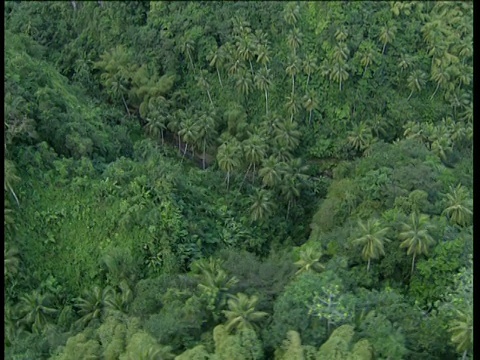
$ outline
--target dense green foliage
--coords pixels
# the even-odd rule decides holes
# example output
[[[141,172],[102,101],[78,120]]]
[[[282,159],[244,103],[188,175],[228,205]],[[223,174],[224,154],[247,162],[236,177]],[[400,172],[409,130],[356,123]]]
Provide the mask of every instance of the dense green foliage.
[[[4,243],[5,355],[7,359],[281,359],[473,359],[473,83],[473,2],[162,2],[11,1],[5,3],[4,154]]]

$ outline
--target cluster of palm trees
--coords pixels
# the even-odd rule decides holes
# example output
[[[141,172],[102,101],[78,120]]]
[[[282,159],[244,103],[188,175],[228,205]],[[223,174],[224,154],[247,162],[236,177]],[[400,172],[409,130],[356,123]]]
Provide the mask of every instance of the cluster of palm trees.
[[[412,256],[412,264],[411,271],[413,274],[416,259],[421,255],[428,255],[429,249],[436,242],[432,236],[433,225],[429,216],[420,212],[420,206],[413,206],[408,220],[400,224],[397,237],[401,242],[399,246],[406,249],[407,255]],[[379,219],[372,218],[365,221],[358,220],[357,231],[351,240],[351,244],[356,247],[360,247],[362,258],[367,261],[367,271],[370,270],[372,260],[378,259],[385,255],[385,244],[392,241],[388,235],[391,231],[391,227],[387,226]],[[441,214],[446,216],[450,223],[455,226],[464,227],[471,225],[473,218],[473,204],[471,196],[465,187],[459,184],[455,187],[450,187],[449,191],[444,197],[444,210]],[[319,262],[323,255],[322,250],[309,246],[300,251],[298,261],[294,263],[299,268],[297,274],[307,271],[321,271],[325,269],[325,265]]]
[[[129,305],[133,299],[133,293],[129,282],[128,275],[129,269],[122,269],[118,274],[118,284],[115,286],[106,285],[105,287],[95,286],[90,289],[85,290],[82,295],[74,299],[74,306],[77,310],[79,317],[74,324],[80,327],[84,327],[94,320],[102,320],[109,314],[113,312],[128,313]],[[56,296],[45,289],[39,288],[23,295],[19,299],[18,304],[12,307],[8,306],[11,315],[8,323],[9,327],[24,329],[31,332],[39,334],[48,326],[52,324],[57,318],[61,318],[63,313],[71,307],[66,304],[60,312],[61,307]],[[5,254],[5,269],[6,273],[12,275],[18,272],[19,261],[17,256],[19,251],[15,248],[10,248]],[[115,267],[109,266],[110,271]]]
[[[431,235],[432,226],[427,215],[416,212],[412,212],[408,221],[401,224],[401,228],[397,238],[401,240],[400,247],[407,249],[407,254],[412,256],[412,266],[411,271],[413,274],[416,257],[423,254],[428,254],[429,247],[435,242]],[[392,241],[386,236],[391,228],[385,226],[377,219],[370,219],[365,222],[359,220],[358,224],[360,236],[354,238],[351,242],[354,246],[362,246],[362,256],[367,262],[367,271],[369,271],[371,260],[377,259],[385,254],[384,243]]]
[[[450,99],[455,113],[458,106],[456,99],[462,97],[462,86],[467,86],[471,84],[473,71],[472,64],[473,45],[472,36],[472,25],[464,13],[472,10],[468,7],[439,3],[434,5],[429,14],[425,15],[426,20],[421,30],[428,54],[431,58],[430,78],[426,72],[419,69],[412,70],[407,79],[407,85],[411,92],[408,98],[415,92],[420,92],[425,86],[428,79],[432,80],[436,85],[435,89],[431,96],[432,100],[440,88],[444,93],[446,99]],[[467,94],[466,98],[470,98],[471,94]],[[403,63],[406,68],[406,62]]]
[[[207,300],[207,309],[212,313],[214,321],[218,321],[220,312],[225,316],[226,320],[225,327],[228,332],[239,330],[246,328],[256,329],[256,323],[268,315],[267,313],[255,310],[258,301],[258,297],[254,295],[250,296],[242,293],[238,293],[234,295],[230,293],[230,289],[238,283],[238,279],[233,276],[229,276],[222,267],[223,261],[212,258],[207,259],[203,258],[192,263],[191,271],[199,281],[198,288],[202,297]]]
[[[433,226],[428,215],[422,214],[417,209],[411,213],[408,221],[401,224],[400,231],[397,238],[401,240],[400,248],[407,248],[407,255],[412,255],[412,266],[411,271],[413,274],[416,258],[421,254],[427,255],[430,248],[435,242],[431,234]],[[367,272],[370,268],[370,263],[372,259],[377,259],[381,256],[385,255],[384,244],[391,241],[387,236],[390,228],[385,226],[377,219],[370,219],[365,222],[359,221],[360,236],[352,240],[352,245],[362,246],[362,256],[367,262]],[[455,187],[450,187],[450,191],[445,196],[445,203],[446,207],[442,213],[446,216],[453,225],[463,227],[467,226],[471,223],[473,216],[473,202],[465,187],[460,184]]]
[[[297,128],[297,124],[288,120],[282,120],[272,112],[269,118],[272,126],[263,126],[258,133],[251,133],[247,131],[247,136],[242,142],[231,136],[226,136],[223,143],[218,148],[216,157],[219,168],[227,174],[225,179],[228,190],[232,174],[241,170],[245,171],[242,183],[248,178],[253,182],[259,180],[264,190],[278,190],[288,203],[289,209],[300,195],[301,188],[307,183],[308,178],[306,174],[307,168],[299,158],[293,158],[292,152],[300,143],[300,132]],[[263,191],[254,196],[257,205],[253,206],[256,210],[252,215],[254,220],[261,220],[264,214],[268,214],[272,207],[266,205],[267,201],[262,204],[258,204],[258,199],[267,200],[270,196],[266,196],[267,191]]]
[[[473,137],[473,127],[470,122],[464,123],[460,121],[455,121],[450,117],[445,117],[438,124],[434,124],[431,122],[421,122],[410,121],[405,124],[404,129],[404,136],[408,139],[416,139],[424,144],[441,159],[445,160],[448,154],[456,147],[464,147]]]

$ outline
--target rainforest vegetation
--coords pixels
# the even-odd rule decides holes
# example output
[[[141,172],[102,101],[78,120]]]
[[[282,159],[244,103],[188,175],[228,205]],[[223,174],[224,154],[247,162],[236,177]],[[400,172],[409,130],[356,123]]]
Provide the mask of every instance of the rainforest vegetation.
[[[273,360],[473,359],[473,2],[431,1],[220,2],[6,1],[5,5],[4,146],[4,351],[7,359],[80,359]]]

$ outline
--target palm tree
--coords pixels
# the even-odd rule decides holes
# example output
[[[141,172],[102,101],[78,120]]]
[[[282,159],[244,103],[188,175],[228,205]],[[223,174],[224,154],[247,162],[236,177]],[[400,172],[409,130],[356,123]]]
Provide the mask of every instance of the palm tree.
[[[245,159],[249,164],[247,171],[247,175],[253,165],[253,175],[255,176],[256,169],[256,165],[260,163],[264,158],[267,150],[267,146],[265,141],[260,135],[256,134],[250,134],[249,138],[243,141],[242,146]]]
[[[348,56],[350,52],[347,45],[343,42],[338,42],[333,49],[332,55],[332,59],[336,62],[344,61],[345,62],[348,58]]]
[[[7,243],[5,243],[4,252],[4,276],[7,278],[12,277],[12,276],[17,274],[18,273],[20,264],[19,253],[18,249],[14,246],[12,247]]]
[[[280,188],[281,193],[285,198],[288,202],[287,207],[287,213],[286,215],[288,219],[290,209],[292,205],[300,195],[300,191],[302,186],[306,181],[308,177],[305,173],[308,169],[308,166],[302,164],[301,159],[297,158],[284,163],[280,163],[281,169],[281,174],[283,175],[281,179]]]
[[[162,141],[162,146],[164,143],[164,130],[166,130],[166,118],[158,113],[152,112],[151,116],[147,117],[146,131],[148,134],[156,139],[160,136]]]
[[[297,128],[297,123],[294,121],[284,120],[278,124],[274,131],[275,138],[275,142],[280,146],[285,149],[290,151],[297,147],[300,141],[301,132]]]
[[[377,61],[377,58],[378,54],[375,49],[373,42],[369,41],[365,41],[361,43],[359,50],[360,63],[364,68],[362,75],[362,78],[365,74],[368,66],[372,65],[373,63]]]
[[[168,122],[167,126],[170,131],[178,135],[182,128],[182,124],[183,124],[187,116],[184,110],[182,109],[177,109],[173,114],[168,117]],[[181,138],[182,137],[178,136],[178,146],[179,152],[181,149]]]
[[[207,74],[208,74],[207,70],[203,69],[202,69],[197,77],[197,85],[202,89],[206,91],[209,100],[211,105],[213,106],[213,103],[210,92],[210,85],[206,78]]]
[[[419,123],[415,121],[408,121],[404,126],[404,134],[403,134],[406,139],[416,139],[422,142],[423,142],[427,141],[423,133],[423,129],[420,123]]]
[[[109,301],[110,303],[114,294],[114,291],[109,285],[102,289],[98,286],[94,286],[92,290],[84,290],[83,297],[79,297],[75,299],[75,306],[79,309],[79,313],[82,317],[76,322],[85,326],[91,321],[95,319],[100,319],[105,313],[108,307]]]
[[[16,312],[16,307],[12,306],[7,302],[5,302],[4,309],[4,342],[5,346],[10,346],[14,343],[15,339],[18,339],[20,334],[25,331],[25,330],[17,326],[17,320],[18,318]]]
[[[367,266],[367,273],[370,267],[370,263],[372,259],[376,259],[385,254],[384,247],[384,242],[388,242],[391,240],[385,237],[389,229],[388,227],[381,227],[379,220],[369,220],[365,223],[359,220],[358,224],[361,230],[361,236],[353,240],[351,244],[363,246],[362,253],[363,258],[368,261]]]
[[[303,97],[303,105],[305,109],[309,114],[309,124],[311,124],[312,114],[313,110],[317,110],[318,108],[318,100],[315,91],[311,90]]]
[[[237,140],[233,139],[227,143],[222,144],[218,149],[217,154],[217,161],[219,166],[222,170],[227,172],[226,178],[227,186],[228,191],[230,179],[230,175],[232,171],[240,166],[240,154],[241,148]]]
[[[253,70],[252,61],[254,57],[254,50],[255,52],[254,42],[252,36],[247,35],[245,36],[244,36],[236,43],[237,51],[238,56],[245,61],[248,61],[250,66],[251,72],[252,78],[254,74]]]
[[[278,161],[274,156],[270,156],[269,158],[264,160],[262,164],[262,168],[259,170],[259,174],[262,180],[264,186],[273,187],[279,183],[281,178],[281,165]]]
[[[402,53],[400,56],[400,60],[398,63],[398,65],[402,71],[405,71],[412,67],[414,63],[414,57],[407,54]]]
[[[251,33],[251,30],[250,23],[242,17],[236,16],[232,19],[233,33],[235,36],[239,36],[246,35]]]
[[[224,47],[220,46],[222,47],[216,47],[216,49],[212,49],[207,56],[207,61],[209,61],[209,66],[211,67],[215,67],[220,85],[223,89],[223,85],[219,69],[223,67],[226,59],[225,55],[225,51]]]
[[[241,71],[238,71],[235,77],[236,77],[236,81],[235,85],[237,89],[244,97],[245,98],[250,92],[252,88],[253,83],[251,74],[244,70],[239,70]]]
[[[473,317],[469,310],[467,313],[457,310],[458,318],[451,322],[451,327],[447,330],[452,333],[451,341],[456,344],[456,348],[458,352],[463,352],[462,360],[465,360],[468,352],[472,351],[473,345]]]
[[[370,127],[372,131],[378,139],[381,135],[386,136],[388,132],[387,131],[388,126],[392,126],[389,120],[382,116],[378,114],[375,114],[367,119],[366,123],[368,127]]]
[[[13,191],[13,186],[14,184],[19,182],[20,180],[16,173],[16,169],[14,163],[11,161],[4,158],[4,191],[9,191],[13,196],[18,205],[19,205],[19,201],[17,196],[14,190]]]
[[[256,52],[258,55],[258,51],[259,47],[263,47],[267,48],[269,46],[268,35],[261,29],[256,29],[255,31],[254,38],[254,42],[256,46]]]
[[[455,51],[458,55],[458,56],[462,58],[462,64],[466,64],[465,63],[466,60],[472,57],[473,53],[473,41],[471,36],[469,36],[465,39],[464,39],[455,45]]]
[[[357,151],[362,151],[366,149],[370,145],[372,138],[371,130],[363,120],[359,123],[354,125],[354,129],[348,132],[347,142]]]
[[[445,60],[447,60],[449,56],[448,53],[448,46],[446,42],[442,40],[443,41],[437,41],[434,43],[428,46],[429,52],[428,50],[428,55],[432,57],[431,64],[432,69],[436,65],[434,64],[440,65],[444,65]]]
[[[305,91],[308,91],[308,87],[311,75],[312,74],[318,70],[318,66],[317,65],[318,59],[312,54],[308,54],[304,61],[303,62],[303,66],[302,68],[305,74],[307,74],[307,80],[306,84]]]
[[[4,230],[6,231],[16,229],[15,221],[13,216],[14,212],[10,205],[8,198],[4,198]]]
[[[184,54],[189,58],[192,69],[194,71],[195,69],[192,58],[192,56],[194,49],[195,45],[193,40],[187,35],[185,37],[184,35],[180,48],[181,52]]]
[[[433,139],[430,146],[431,151],[435,154],[440,158],[445,161],[447,156],[447,152],[451,151],[453,147],[450,138],[443,136]]]
[[[183,154],[184,157],[190,143],[194,149],[195,142],[198,138],[198,126],[194,119],[192,114],[182,121],[180,130],[178,132],[179,138],[180,136],[185,143],[185,148]]]
[[[432,227],[429,223],[429,216],[415,212],[411,214],[410,223],[403,223],[401,229],[399,236],[399,239],[404,241],[400,245],[401,248],[407,248],[407,255],[413,255],[411,272],[413,273],[416,256],[423,254],[428,254],[428,247],[435,242],[429,233],[429,231]]]
[[[299,29],[295,28],[291,30],[290,31],[287,37],[287,42],[288,46],[292,49],[293,55],[294,56],[296,56],[296,51],[302,43],[303,39],[302,41],[303,36]]]
[[[458,89],[452,90],[448,89],[444,97],[445,99],[450,105],[453,109],[453,117],[455,120],[457,119],[456,115],[457,111],[457,108],[466,108],[470,105],[471,101],[471,95],[469,92],[461,90],[462,89],[456,88]]]
[[[112,292],[112,296],[105,300],[105,309],[110,310],[117,311],[125,314],[129,312],[128,311],[129,305],[133,299],[133,293],[131,289],[126,280],[124,280],[119,284],[120,292]]]
[[[213,274],[221,269],[224,262],[223,260],[216,258],[211,257],[207,258],[201,258],[192,262],[190,269],[192,273],[196,276],[201,278],[202,274],[211,273]]]
[[[230,136],[243,135],[244,132],[247,125],[247,115],[245,110],[243,106],[237,102],[229,102],[223,116],[227,123],[228,131],[223,134],[229,134]]]
[[[300,15],[299,13],[299,9],[300,11],[298,4],[295,2],[288,2],[285,7],[285,8],[283,12],[283,17],[287,24],[291,25],[295,27],[295,26],[298,21]]]
[[[250,211],[250,216],[252,221],[264,221],[272,213],[274,204],[271,200],[271,195],[269,191],[264,189],[256,189],[256,193],[249,197],[251,202]]]
[[[442,33],[446,27],[443,20],[439,16],[435,16],[429,18],[427,22],[425,23],[421,29],[421,31],[423,34],[423,38],[426,43],[430,45],[435,43],[438,39],[442,37]]]
[[[472,199],[468,196],[468,192],[466,188],[459,183],[456,188],[450,187],[450,192],[446,196],[446,203],[447,207],[445,209],[442,213],[448,217],[450,221],[462,227],[468,225],[471,221],[473,214],[472,210],[473,204]]]
[[[312,247],[306,247],[300,251],[299,255],[300,259],[294,263],[299,268],[296,274],[300,274],[304,272],[308,272],[312,270],[316,272],[322,271],[326,268],[324,264],[320,263],[320,259],[323,255],[323,252],[321,250],[317,250]]]
[[[258,297],[254,295],[250,296],[238,292],[236,296],[232,296],[228,301],[228,306],[229,310],[224,310],[223,312],[227,319],[225,326],[226,331],[231,331],[235,329],[241,330],[246,328],[255,329],[257,324],[254,324],[269,315],[265,312],[255,311],[255,307],[258,301]]]
[[[112,99],[116,100],[121,98],[128,114],[130,117],[130,113],[125,97],[129,83],[129,79],[136,69],[132,64],[131,54],[122,46],[118,46],[110,52],[107,52],[101,55],[101,60],[95,63],[95,67],[105,71],[100,75],[101,80],[108,90],[108,92]]]
[[[287,110],[290,114],[290,122],[294,121],[293,120],[294,115],[297,114],[300,109],[302,105],[301,100],[297,94],[292,94],[291,96],[287,96],[285,106]]]
[[[344,28],[343,26],[336,30],[336,31],[334,35],[335,36],[335,40],[339,42],[345,42],[348,37],[348,33],[345,27]]]
[[[440,86],[444,87],[449,83],[451,70],[447,67],[438,67],[434,66],[432,69],[431,79],[437,83],[437,85],[433,94],[432,94],[430,99],[433,99]]]
[[[256,61],[262,65],[266,68],[268,63],[270,62],[269,52],[268,45],[266,44],[258,44],[256,50],[257,57]]]
[[[461,113],[462,117],[459,119],[465,121],[466,123],[471,125],[471,124],[473,121],[473,104],[471,101],[466,107],[465,105],[465,110]]]
[[[204,170],[206,166],[206,151],[207,145],[211,144],[216,134],[215,125],[215,121],[213,117],[207,114],[202,114],[199,118],[197,123],[198,131],[198,140],[201,144],[202,142],[203,150],[202,166]]]
[[[229,65],[228,70],[228,74],[232,76],[235,75],[240,72],[245,72],[246,69],[244,64],[240,58],[239,59],[238,55],[234,54],[235,55],[229,55],[228,58],[228,63]]]
[[[427,76],[423,71],[417,69],[411,72],[407,79],[407,85],[411,92],[407,99],[408,100],[410,99],[414,91],[416,91],[420,92],[425,85]]]
[[[292,96],[293,96],[295,88],[295,76],[299,71],[299,60],[297,57],[293,57],[289,59],[289,64],[285,69],[286,73],[290,76],[292,77]]]
[[[52,319],[59,311],[51,306],[54,300],[52,294],[41,294],[38,290],[34,290],[32,293],[23,295],[20,297],[20,301],[17,308],[20,320],[19,321],[20,324],[24,324],[31,327],[32,331],[37,334],[40,334],[42,330]]]
[[[266,115],[268,115],[268,90],[272,84],[271,78],[270,75],[270,70],[265,67],[264,68],[260,68],[258,72],[255,75],[254,79],[256,87],[261,91],[263,91],[265,95],[265,103]]]
[[[347,71],[348,67],[347,63],[343,60],[338,60],[340,61],[335,61],[332,65],[329,72],[329,76],[330,80],[334,80],[334,81],[339,83],[339,89],[341,92],[342,88],[342,83],[346,81],[349,77],[349,75]]]
[[[283,165],[288,162],[292,160],[293,156],[291,152],[286,149],[286,148],[281,146],[278,144],[274,144],[271,150],[271,154],[276,160],[279,164],[279,168],[282,172],[284,170]]]
[[[213,312],[224,307],[227,295],[231,288],[238,283],[238,279],[234,276],[230,276],[220,267],[221,263],[216,267],[211,267],[215,264],[210,264],[202,269],[200,269],[201,273],[197,275],[199,279],[198,289],[207,296],[209,303],[207,306]]]
[[[454,82],[457,86],[457,90],[459,90],[461,86],[469,86],[471,83],[473,79],[473,67],[470,65],[463,64],[459,64],[452,73],[455,75]]]
[[[449,138],[451,139],[452,143],[456,144],[461,143],[465,140],[466,140],[467,134],[467,129],[466,124],[460,121],[454,122],[452,118],[451,117],[447,117],[442,119],[442,123],[445,123],[448,130],[447,130]]]
[[[324,58],[324,59],[321,63],[318,69],[321,76],[322,76],[331,80],[331,73],[333,66],[332,68],[331,62],[326,58]]]
[[[392,43],[395,38],[396,33],[397,29],[396,27],[390,24],[387,25],[380,28],[379,40],[383,43],[382,54],[383,56],[387,44]]]

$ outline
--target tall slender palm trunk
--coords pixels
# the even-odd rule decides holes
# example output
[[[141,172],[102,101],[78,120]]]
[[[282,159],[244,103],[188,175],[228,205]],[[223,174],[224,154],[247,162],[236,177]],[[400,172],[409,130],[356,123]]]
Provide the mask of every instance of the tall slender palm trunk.
[[[245,181],[247,177],[249,172],[252,165],[252,163],[250,163],[245,174],[241,184],[240,186],[240,190],[242,188],[243,184]]]
[[[129,117],[131,116],[131,115],[128,108],[127,104],[123,95],[122,93],[122,100],[127,112]]]
[[[190,52],[191,51],[187,51],[187,54],[189,58],[192,68],[193,71],[195,71],[195,69],[192,58]]]
[[[188,146],[188,143],[185,143],[185,149],[184,147],[183,157],[181,158],[184,158],[186,154]]]
[[[203,149],[203,157],[202,162],[203,170],[205,170],[205,165],[206,149],[206,141],[204,138]]]
[[[207,94],[210,102],[213,107],[213,103],[210,92],[207,88],[206,92],[207,90]]]
[[[436,88],[434,92],[431,96],[430,99],[432,100],[439,88],[440,84],[440,82],[438,82]]]
[[[366,65],[363,72],[362,77],[363,78],[366,72],[368,65]]]
[[[266,89],[265,90],[265,103],[266,111],[266,115],[268,115],[268,93]]]
[[[222,82],[220,73],[218,67],[216,67],[218,77],[219,81],[220,84],[223,89],[223,84]]]

